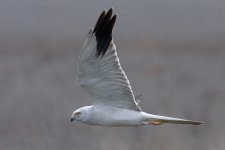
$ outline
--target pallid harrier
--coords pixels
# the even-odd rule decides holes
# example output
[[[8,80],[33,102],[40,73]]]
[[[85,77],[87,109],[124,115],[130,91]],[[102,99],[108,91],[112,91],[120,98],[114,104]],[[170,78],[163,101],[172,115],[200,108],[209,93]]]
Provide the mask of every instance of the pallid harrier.
[[[93,100],[93,105],[89,106],[85,106],[78,109],[74,111],[71,117],[71,121],[76,120],[86,124],[104,126],[126,126],[149,125],[158,125],[166,123],[179,124],[189,124],[198,125],[202,123],[200,122],[194,121],[170,117],[155,115],[146,113],[141,110],[136,101],[133,93],[128,79],[121,67],[114,43],[112,37],[112,30],[116,20],[117,15],[112,15],[113,11],[112,8],[107,12],[104,10],[100,16],[94,28],[95,29],[91,28],[86,38],[79,57],[79,62],[77,71],[79,84],[89,93]]]

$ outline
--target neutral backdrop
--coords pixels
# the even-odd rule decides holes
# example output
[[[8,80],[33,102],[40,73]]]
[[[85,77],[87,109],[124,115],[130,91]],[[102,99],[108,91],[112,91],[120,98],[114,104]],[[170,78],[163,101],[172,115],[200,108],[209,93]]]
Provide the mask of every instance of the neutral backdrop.
[[[91,0],[87,1],[77,0],[0,0],[0,6],[0,133],[0,149],[7,150],[133,150],[225,150],[225,144],[225,57],[225,0],[220,0],[154,0],[119,0],[106,1],[100,0]],[[84,105],[91,105],[91,99],[85,91],[79,87],[76,77],[76,65],[80,48],[87,32],[95,23],[102,10],[113,7],[118,17],[113,33],[121,64],[131,82],[135,95],[144,94],[144,98],[140,104],[143,110],[150,113],[203,121],[205,123],[199,126],[171,125],[132,127],[100,127],[84,125],[77,122],[70,123],[71,112]]]

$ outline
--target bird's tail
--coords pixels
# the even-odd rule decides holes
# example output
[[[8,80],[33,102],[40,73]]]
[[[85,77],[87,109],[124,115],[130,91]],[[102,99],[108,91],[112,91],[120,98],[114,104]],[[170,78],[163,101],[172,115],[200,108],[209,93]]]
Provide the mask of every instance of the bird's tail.
[[[149,114],[147,115],[148,117],[146,124],[156,125],[160,125],[165,123],[176,124],[185,124],[198,125],[202,124],[202,122],[189,120],[177,118],[169,117],[165,116],[153,115]]]

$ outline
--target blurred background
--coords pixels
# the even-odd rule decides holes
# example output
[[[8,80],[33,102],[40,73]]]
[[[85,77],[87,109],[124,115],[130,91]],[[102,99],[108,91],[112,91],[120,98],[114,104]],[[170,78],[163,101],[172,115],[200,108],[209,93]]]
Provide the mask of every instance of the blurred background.
[[[225,0],[159,0],[155,1],[145,0],[140,1],[134,0],[113,0],[109,1],[97,0],[84,1],[80,0],[0,0],[0,135],[0,149],[5,150],[87,150],[198,150],[225,150],[225,144],[225,57]],[[144,99],[140,104],[143,110],[150,113],[203,121],[205,124],[198,126],[170,125],[114,128],[110,127],[100,127],[84,125],[77,122],[70,123],[70,117],[72,112],[79,107],[91,104],[91,99],[85,91],[79,87],[76,77],[76,65],[80,48],[86,34],[95,23],[102,10],[113,7],[118,16],[113,34],[122,66],[126,72],[136,95],[144,93]]]

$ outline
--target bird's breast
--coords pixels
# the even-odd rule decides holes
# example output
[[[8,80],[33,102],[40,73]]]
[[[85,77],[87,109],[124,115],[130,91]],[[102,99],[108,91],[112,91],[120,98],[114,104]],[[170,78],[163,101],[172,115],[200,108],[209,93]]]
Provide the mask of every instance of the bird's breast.
[[[128,126],[141,125],[143,120],[142,113],[138,111],[135,111],[127,109],[123,109],[121,108],[96,106],[96,107],[93,108],[92,114],[89,120],[89,124],[95,125],[110,126]]]

